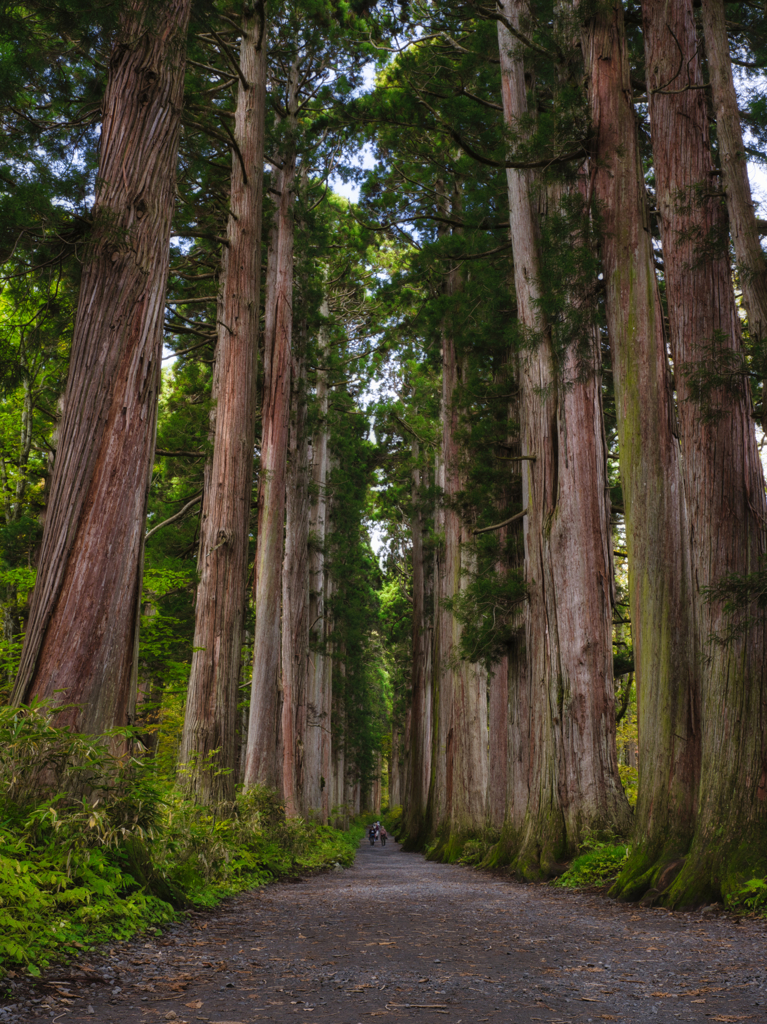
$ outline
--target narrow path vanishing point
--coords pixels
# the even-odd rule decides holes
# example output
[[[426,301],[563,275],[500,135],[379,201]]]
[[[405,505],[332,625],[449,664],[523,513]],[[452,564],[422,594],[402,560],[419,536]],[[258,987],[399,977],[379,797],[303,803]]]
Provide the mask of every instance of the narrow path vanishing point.
[[[165,1021],[243,1024],[258,1021],[346,1024],[417,1021],[453,1024],[567,1022],[767,1021],[766,927],[763,921],[738,922],[706,912],[687,915],[617,904],[599,897],[510,882],[464,868],[427,863],[421,855],[403,854],[395,843],[371,848],[365,839],[352,870],[329,873],[294,884],[276,884],[244,894],[211,914],[196,915],[152,942],[141,939],[51,974],[30,999],[0,1008],[0,1020],[23,1024],[46,1018],[82,1024],[152,1024]]]

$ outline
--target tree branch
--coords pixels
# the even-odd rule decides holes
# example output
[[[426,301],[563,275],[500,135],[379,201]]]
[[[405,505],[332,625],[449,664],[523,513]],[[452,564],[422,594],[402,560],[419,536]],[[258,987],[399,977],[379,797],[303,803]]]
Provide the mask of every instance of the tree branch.
[[[528,509],[524,509],[523,511],[500,523],[486,527],[474,530],[473,533],[475,536],[480,534],[497,530],[514,522],[524,517],[528,513]]]
[[[177,513],[168,519],[158,524],[146,533],[145,537],[145,541],[149,539],[152,535],[162,528],[180,519],[187,511],[201,500],[203,492],[201,491]]]

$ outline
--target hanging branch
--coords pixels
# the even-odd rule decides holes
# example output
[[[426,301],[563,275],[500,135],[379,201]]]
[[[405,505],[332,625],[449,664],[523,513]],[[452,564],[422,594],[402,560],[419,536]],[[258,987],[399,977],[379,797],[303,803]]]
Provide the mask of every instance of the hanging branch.
[[[524,509],[523,511],[500,523],[482,528],[473,530],[474,536],[481,534],[497,530],[510,524],[524,517],[528,513],[528,509]]]
[[[201,501],[203,492],[201,490],[192,500],[182,507],[182,509],[171,517],[155,526],[147,532],[144,539],[147,540],[155,533],[162,528],[179,520],[188,510]]]

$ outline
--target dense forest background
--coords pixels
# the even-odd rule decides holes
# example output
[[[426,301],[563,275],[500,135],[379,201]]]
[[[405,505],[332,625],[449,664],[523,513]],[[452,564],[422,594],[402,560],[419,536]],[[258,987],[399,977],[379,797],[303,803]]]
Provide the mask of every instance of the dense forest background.
[[[393,809],[407,847],[538,878],[555,876],[585,846],[625,840],[615,894],[679,906],[737,895],[745,882],[767,876],[767,691],[764,448],[767,419],[767,266],[760,240],[767,228],[749,188],[747,161],[764,161],[767,122],[765,6],[751,0],[466,4],[129,0],[103,4],[3,3],[1,79],[4,138],[0,176],[0,500],[0,685],[10,820],[29,838],[72,802],[92,816],[104,792],[114,793],[104,833],[119,849],[162,827],[158,800],[179,800],[191,836],[202,821],[312,822],[344,828],[363,810]],[[146,786],[156,813],[151,827],[128,796]],[[134,883],[160,876],[133,851]]]

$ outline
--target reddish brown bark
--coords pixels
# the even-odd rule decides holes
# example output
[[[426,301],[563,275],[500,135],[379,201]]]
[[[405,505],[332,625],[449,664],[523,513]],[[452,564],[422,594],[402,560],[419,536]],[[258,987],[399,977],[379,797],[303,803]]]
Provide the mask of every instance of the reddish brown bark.
[[[329,717],[330,707],[326,691],[330,658],[320,649],[327,639],[326,598],[325,544],[327,508],[326,493],[328,469],[328,398],[327,371],[323,368],[327,357],[327,337],[324,325],[320,331],[318,349],[320,366],[317,371],[316,399],[318,410],[318,425],[311,445],[311,470],[313,489],[309,528],[309,614],[310,646],[307,698],[307,722],[304,761],[304,791],[305,813],[318,816],[324,822],[328,820],[329,802],[329,760],[324,756],[329,740]],[[328,304],[324,301],[321,310],[323,317],[328,317]]]
[[[179,760],[184,772],[183,783],[204,803],[233,799],[236,746],[236,714],[246,591],[255,419],[255,384],[260,304],[260,269],[266,70],[266,28],[264,7],[245,5],[240,46],[240,78],[234,128],[239,154],[233,153],[227,243],[223,255],[217,322],[217,341],[212,410],[213,457],[206,470],[201,526],[194,647]]]
[[[627,898],[637,897],[654,884],[658,873],[685,848],[693,827],[699,766],[699,704],[693,646],[688,538],[677,441],[673,433],[674,416],[666,362],[661,310],[653,266],[649,217],[638,149],[622,8],[618,2],[584,26],[583,47],[589,84],[594,137],[594,195],[600,207],[606,310],[615,394],[630,575],[629,592],[639,702],[640,780],[635,819],[636,844],[615,891]]]
[[[411,447],[413,462],[411,494],[413,510],[411,520],[413,590],[411,692],[406,748],[407,766],[406,777],[407,787],[403,792],[405,812],[403,826],[407,836],[405,849],[421,849],[425,838],[424,831],[431,773],[431,732],[430,707],[432,630],[427,620],[423,526],[421,508],[421,469],[418,464],[419,456],[418,442],[413,439]]]
[[[715,174],[711,158],[707,113],[697,35],[691,0],[643,0],[643,25],[658,212],[661,228],[672,355],[674,359],[684,477],[692,544],[693,593],[702,695],[702,767],[698,822],[690,856],[665,899],[672,904],[689,904],[720,897],[767,869],[767,805],[764,780],[767,762],[767,740],[761,720],[767,692],[767,629],[761,616],[746,633],[729,643],[712,645],[710,637],[725,634],[730,623],[722,602],[706,598],[705,590],[729,574],[754,571],[764,550],[767,519],[763,478],[752,421],[750,395],[746,379],[738,374],[727,385],[715,384],[703,398],[695,387],[695,375],[731,370],[740,360],[741,344],[729,262],[725,205],[711,192]],[[722,820],[728,820],[727,838],[718,836]]]
[[[611,637],[612,573],[605,451],[599,380],[598,340],[592,337],[589,351],[556,358],[551,330],[539,313],[541,294],[539,228],[531,194],[531,172],[510,168],[507,173],[518,317],[531,342],[520,357],[522,417],[523,493],[528,600],[526,638],[529,697],[524,701],[530,716],[525,745],[526,779],[515,779],[527,806],[514,806],[507,825],[515,872],[528,878],[553,871],[557,862],[575,852],[587,831],[626,832],[631,818],[617,771]],[[519,48],[507,26],[499,21],[503,107],[507,125],[516,128],[527,111],[524,70]],[[513,27],[519,28],[523,3],[507,0],[499,6]],[[553,190],[548,200],[557,207],[560,196]]]
[[[282,572],[287,460],[291,390],[291,350],[293,283],[293,189],[295,174],[295,150],[285,156],[275,182],[278,201],[270,243],[264,333],[264,398],[262,420],[261,466],[258,494],[258,527],[255,584],[256,614],[251,702],[244,783],[248,786],[259,783],[278,790],[282,784],[281,739],[281,684],[280,673]]]
[[[723,0],[702,0],[702,14],[711,91],[715,110],[717,146],[721,170],[721,181],[726,198],[730,235],[735,252],[738,277],[747,314],[747,327],[751,339],[758,347],[767,344],[767,259],[761,246],[754,204],[751,193],[737,97],[734,85]],[[762,381],[761,428],[767,432],[767,383]]]
[[[16,704],[42,697],[80,706],[59,715],[59,722],[93,734],[130,721],[135,695],[137,640],[146,503],[154,450],[163,322],[183,88],[189,0],[173,0],[156,4],[135,1],[126,5],[111,56],[105,98],[92,233],[79,296],[65,406],[46,519],[39,574],[13,699]]]
[[[285,548],[283,571],[282,622],[282,791],[287,816],[306,814],[304,788],[306,779],[305,748],[307,729],[307,695],[309,660],[309,516],[308,464],[305,341],[305,322],[294,341],[291,376],[292,382],[291,416],[288,455]]]
[[[460,659],[461,624],[446,604],[461,593],[464,568],[468,568],[471,551],[464,547],[473,541],[470,530],[453,503],[464,482],[458,438],[459,408],[459,367],[452,333],[445,329],[442,340],[442,457],[444,478],[444,541],[435,582],[434,690],[435,694],[432,775],[427,818],[429,830],[441,840],[430,856],[451,862],[458,856],[465,841],[484,827],[487,780],[487,704],[486,677],[483,668]],[[453,269],[445,285],[448,294],[455,294],[460,285],[459,270]]]

